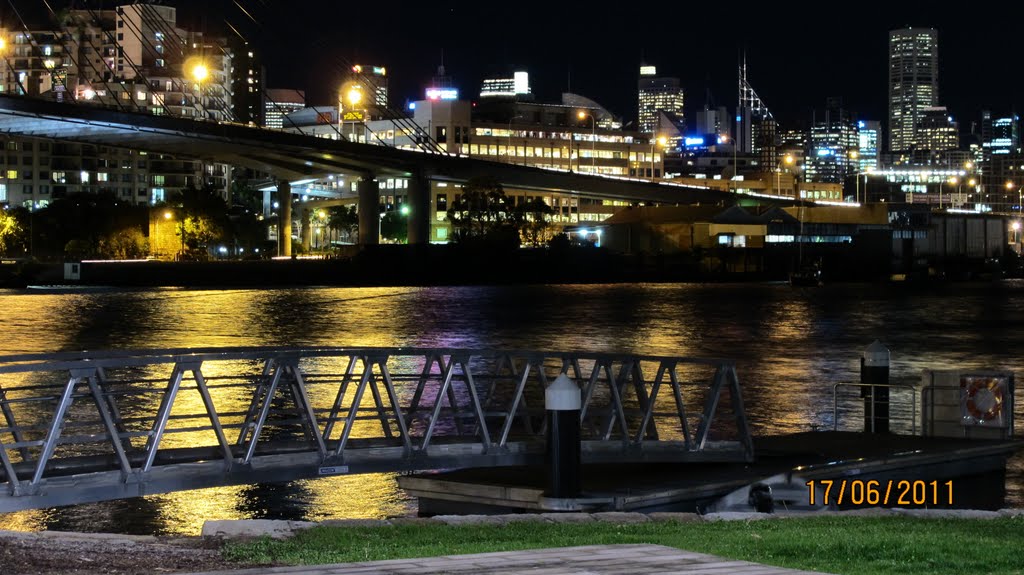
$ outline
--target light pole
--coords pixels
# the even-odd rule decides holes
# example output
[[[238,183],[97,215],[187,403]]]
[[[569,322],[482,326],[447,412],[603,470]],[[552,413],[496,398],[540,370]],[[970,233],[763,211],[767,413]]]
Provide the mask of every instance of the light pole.
[[[591,121],[592,133],[592,173],[596,175],[596,121],[592,113],[587,112],[580,110],[577,115],[578,119],[582,120],[586,117],[589,117]]]
[[[659,146],[663,148],[668,145],[668,140],[666,136],[661,136],[651,140],[651,151],[650,155],[651,171],[651,179],[653,180],[656,178],[655,173],[655,145]]]
[[[352,127],[350,141],[356,141],[355,120],[357,119],[356,110],[356,106],[361,103],[363,96],[362,88],[360,84],[352,82],[343,87],[339,95],[339,136],[344,137],[345,102],[347,103],[352,117]]]
[[[205,63],[201,60],[197,60],[192,63],[189,71],[192,77],[196,82],[198,94],[197,109],[202,115],[203,120],[208,116],[203,102],[203,82],[209,77],[210,73],[209,69]]]
[[[182,210],[182,217],[179,218],[180,222],[180,249],[178,257],[176,259],[180,261],[184,259],[185,251],[185,230],[184,213]],[[164,211],[164,220],[170,220],[173,218],[173,214],[171,210]]]
[[[782,164],[786,164],[788,166],[793,164],[795,160],[791,154],[787,154],[778,162],[776,169],[776,186],[775,190],[776,194],[780,194],[781,182],[781,170]]]
[[[508,137],[506,149],[507,152],[511,157],[510,163],[514,164],[516,163],[515,158],[513,153],[509,152],[512,148],[512,131],[511,127],[514,120],[523,118],[523,115],[516,115],[511,117],[508,123]],[[525,165],[525,158],[524,163]]]
[[[1018,187],[1018,213],[1021,214],[1022,212],[1022,208],[1021,204],[1024,199],[1024,186]],[[1006,188],[1008,191],[1012,191],[1012,188],[1016,186],[1013,181],[1006,181]]]

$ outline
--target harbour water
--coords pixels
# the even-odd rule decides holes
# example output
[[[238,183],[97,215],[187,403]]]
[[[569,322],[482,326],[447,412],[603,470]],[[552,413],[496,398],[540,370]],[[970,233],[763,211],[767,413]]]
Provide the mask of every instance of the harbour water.
[[[303,345],[453,347],[607,351],[735,358],[754,434],[783,433],[833,427],[833,384],[857,381],[860,351],[876,338],[891,348],[893,379],[913,380],[925,369],[1019,369],[1024,348],[1024,280],[980,284],[946,284],[912,289],[896,285],[842,285],[800,290],[781,284],[653,284],[487,287],[251,289],[243,290],[191,290],[187,289],[0,291],[0,354],[132,348]],[[72,507],[0,515],[0,529],[56,529],[90,531],[196,534],[206,519],[273,518],[283,519],[378,518],[415,513],[415,504],[398,489],[393,473],[299,481],[277,485],[233,486]],[[1007,506],[1024,507],[1024,455],[1012,458],[1007,477]],[[893,428],[909,432],[909,405],[893,407],[904,416]],[[839,421],[840,429],[858,429],[860,418],[851,416]],[[1024,415],[1018,391],[1017,417]]]

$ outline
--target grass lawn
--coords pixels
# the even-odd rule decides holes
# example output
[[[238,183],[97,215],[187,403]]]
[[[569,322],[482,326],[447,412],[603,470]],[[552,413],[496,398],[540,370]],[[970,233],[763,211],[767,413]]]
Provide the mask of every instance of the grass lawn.
[[[348,527],[319,527],[303,531],[290,540],[277,541],[266,539],[228,544],[224,554],[233,561],[293,564],[320,564],[600,544],[656,544],[772,565],[850,575],[908,573],[977,573],[1024,574],[1024,517],[984,520],[889,517],[822,517],[741,522],[654,522],[620,525],[610,523],[560,524],[521,522],[503,526],[491,525],[455,526],[427,524],[364,528]]]

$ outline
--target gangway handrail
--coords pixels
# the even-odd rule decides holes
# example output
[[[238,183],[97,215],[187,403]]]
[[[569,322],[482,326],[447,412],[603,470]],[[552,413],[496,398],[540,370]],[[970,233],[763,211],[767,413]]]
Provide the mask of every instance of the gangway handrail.
[[[866,387],[871,388],[871,412],[870,417],[872,428],[872,432],[875,422],[875,398],[874,394],[875,388],[893,388],[906,389],[911,391],[911,414],[912,434],[917,436],[917,429],[916,425],[917,417],[917,400],[918,386],[911,384],[899,384],[895,383],[881,384],[875,384],[844,382],[840,382],[833,385],[833,431],[838,430],[839,417],[838,398],[838,389],[841,387]]]
[[[695,461],[752,461],[753,445],[733,360],[628,353],[411,347],[325,346],[280,347],[267,346],[100,350],[0,356],[0,512],[136,496],[196,487],[285,480],[333,474],[541,463],[547,419],[539,415],[547,386],[562,373],[576,382],[581,394],[580,421],[584,462]]]

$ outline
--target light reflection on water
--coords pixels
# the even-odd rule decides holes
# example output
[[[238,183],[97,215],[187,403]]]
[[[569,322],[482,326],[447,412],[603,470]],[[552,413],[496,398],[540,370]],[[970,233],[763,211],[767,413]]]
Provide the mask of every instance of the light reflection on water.
[[[33,352],[168,347],[311,345],[500,348],[628,352],[735,359],[754,433],[783,433],[832,426],[832,384],[857,381],[860,351],[877,337],[891,348],[893,378],[916,378],[924,368],[1018,369],[1024,338],[1024,282],[1005,282],[991,285],[952,285],[918,293],[887,286],[834,286],[813,290],[794,290],[784,285],[641,285],[413,288],[322,288],[254,290],[201,290],[169,289],[50,294],[0,291],[0,354]],[[58,509],[23,512],[0,517],[0,529],[64,529],[196,534],[205,519],[258,518],[319,519],[347,517],[378,518],[412,513],[414,506],[397,488],[394,474],[374,474],[291,482],[286,484],[224,487]],[[1008,505],[1024,506],[1024,457],[1011,460]],[[218,409],[249,401],[245,390],[228,388],[215,392]],[[199,409],[201,401],[196,391],[182,390],[175,413]],[[311,387],[311,394],[330,396],[332,389]],[[857,427],[859,415],[841,421]],[[187,438],[169,435],[167,445]],[[910,405],[893,408],[906,416]]]

